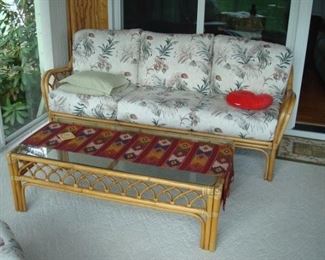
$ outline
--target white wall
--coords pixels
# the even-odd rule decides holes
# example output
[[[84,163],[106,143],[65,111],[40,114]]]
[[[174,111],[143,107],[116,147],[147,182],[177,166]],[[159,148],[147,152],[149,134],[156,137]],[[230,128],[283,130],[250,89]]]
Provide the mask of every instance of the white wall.
[[[68,46],[67,23],[67,17],[66,0],[35,0],[35,13],[37,33],[38,40],[39,58],[41,74],[50,69],[62,66],[68,63]],[[43,97],[39,107],[38,115],[43,115],[45,107]]]
[[[67,25],[67,19],[66,0],[35,0],[35,11],[36,21],[38,40],[38,45],[39,51],[41,73],[49,69],[67,64],[68,60],[68,48]]]

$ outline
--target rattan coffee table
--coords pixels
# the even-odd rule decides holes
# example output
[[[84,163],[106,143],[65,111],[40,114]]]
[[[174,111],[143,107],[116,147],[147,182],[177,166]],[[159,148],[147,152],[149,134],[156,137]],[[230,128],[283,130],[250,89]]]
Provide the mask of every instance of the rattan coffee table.
[[[93,154],[63,150],[52,145],[31,145],[23,142],[8,154],[8,160],[15,206],[17,211],[26,211],[25,189],[29,186],[35,186],[78,194],[96,198],[125,203],[189,215],[198,219],[201,225],[201,234],[200,245],[202,249],[214,251],[216,246],[218,219],[225,179],[223,170],[232,170],[232,164],[218,165],[217,170],[218,174],[201,174],[196,172],[139,163],[129,161],[122,158],[114,159]],[[227,156],[228,163],[233,153],[232,145],[228,144],[209,143],[209,146],[216,148],[222,161],[223,155]]]

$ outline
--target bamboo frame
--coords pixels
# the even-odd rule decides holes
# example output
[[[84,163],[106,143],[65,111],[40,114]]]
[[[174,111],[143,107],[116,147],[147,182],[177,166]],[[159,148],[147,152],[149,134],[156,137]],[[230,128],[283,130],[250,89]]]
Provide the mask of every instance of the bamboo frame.
[[[72,72],[72,61],[66,67],[49,70],[45,75],[42,81],[42,92],[46,101],[46,105],[48,110],[49,120],[54,121],[79,124],[92,126],[129,129],[129,130],[137,128],[137,131],[156,134],[193,139],[203,139],[210,142],[220,142],[220,140],[233,143],[235,147],[248,149],[262,152],[266,157],[264,180],[272,181],[277,150],[286,128],[294,106],[296,98],[296,96],[293,90],[293,70],[291,69],[285,94],[280,109],[277,126],[275,130],[273,141],[268,141],[253,139],[245,139],[237,137],[220,134],[213,134],[199,131],[195,132],[186,130],[169,128],[165,128],[150,125],[121,122],[116,120],[100,119],[85,117],[80,117],[65,113],[60,113],[49,110],[48,99],[49,92],[57,87],[57,81]]]
[[[218,177],[215,183],[211,186],[181,182],[127,173],[127,172],[118,171],[62,161],[60,154],[58,160],[43,158],[27,155],[17,153],[14,151],[7,156],[16,211],[27,211],[25,193],[26,187],[33,186],[72,193],[90,197],[139,206],[187,215],[195,218],[199,221],[201,228],[201,232],[200,247],[205,250],[215,251],[216,246],[218,219],[220,210],[220,204],[224,180],[222,177]],[[111,184],[122,188],[116,192],[111,188],[104,185],[105,189],[101,190],[97,188],[98,180],[103,182],[104,178],[115,181]],[[131,188],[133,189],[137,185],[144,185],[145,189],[140,192],[137,191],[135,196],[128,193]],[[162,188],[159,193],[153,190],[154,186]],[[71,177],[74,181],[72,184],[65,181]],[[153,194],[152,197],[144,197],[146,192]],[[87,187],[80,183],[87,179]],[[160,197],[164,193],[169,194],[169,197]],[[127,183],[126,188],[121,187],[123,182]],[[94,178],[96,176],[96,180],[91,182],[88,178]],[[73,178],[74,174],[78,175],[78,178]],[[177,193],[172,195],[172,191]],[[58,177],[53,179],[52,176]]]

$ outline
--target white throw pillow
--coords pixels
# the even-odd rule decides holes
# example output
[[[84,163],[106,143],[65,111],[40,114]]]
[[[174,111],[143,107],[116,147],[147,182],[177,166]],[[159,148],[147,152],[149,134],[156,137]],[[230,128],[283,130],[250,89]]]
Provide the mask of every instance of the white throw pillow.
[[[97,95],[106,95],[106,96],[110,95],[111,91],[115,88],[127,85],[130,82],[123,75],[107,73],[108,72],[90,71],[84,71],[75,73],[68,77],[61,80],[60,83],[61,84],[60,88],[65,91],[74,93],[78,94]]]

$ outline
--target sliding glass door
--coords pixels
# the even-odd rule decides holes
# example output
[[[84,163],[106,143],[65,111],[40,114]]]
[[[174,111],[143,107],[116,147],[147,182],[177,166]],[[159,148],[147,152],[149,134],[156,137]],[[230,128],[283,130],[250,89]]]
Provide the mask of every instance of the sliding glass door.
[[[125,29],[136,28],[140,28],[157,32],[174,33],[208,33],[234,35],[236,36],[262,40],[284,44],[286,43],[289,14],[291,0],[222,0],[123,0],[121,5],[122,23]]]
[[[123,9],[124,25],[124,29],[133,28],[140,28],[147,30],[158,32],[173,33],[196,33],[197,7],[198,0],[124,0],[124,11]]]
[[[43,111],[40,105],[41,101],[39,60],[34,6],[34,1],[14,0],[0,0],[0,96],[0,105],[1,109],[0,126],[0,141],[4,142],[5,139],[12,135],[19,129],[39,116]]]

